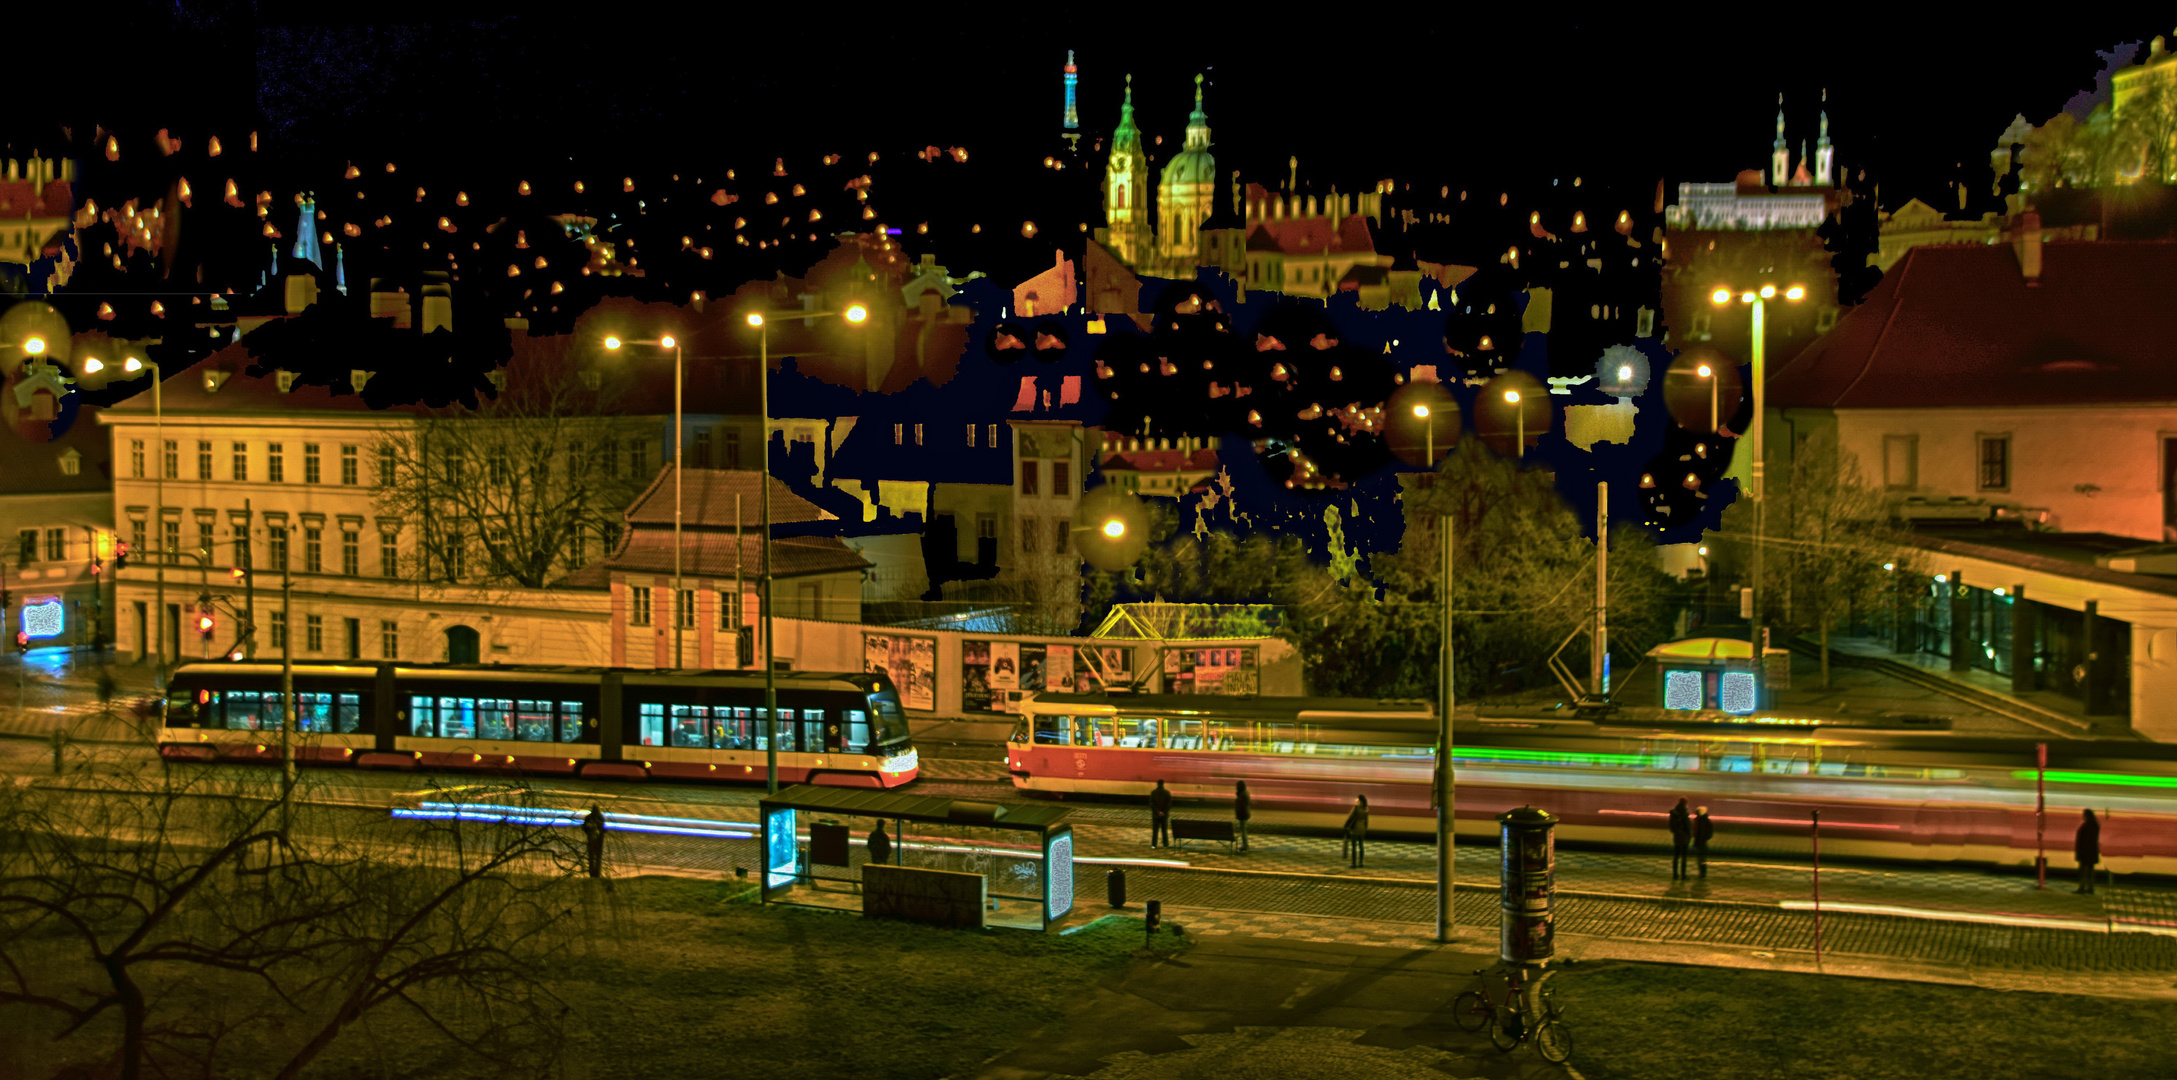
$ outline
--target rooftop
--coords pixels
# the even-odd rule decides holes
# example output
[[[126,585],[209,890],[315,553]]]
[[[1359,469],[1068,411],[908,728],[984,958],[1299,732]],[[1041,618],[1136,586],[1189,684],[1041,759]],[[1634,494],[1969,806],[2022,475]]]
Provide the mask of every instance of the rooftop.
[[[1915,527],[1914,536],[1921,549],[1978,558],[2088,581],[2094,581],[2159,594],[2177,596],[2177,566],[2168,574],[2133,572],[2104,565],[2114,557],[2136,567],[2167,548],[2137,539],[2101,533],[2070,533],[2033,531],[2017,525],[1949,525],[1925,524]],[[2134,555],[2138,561],[2122,559]]]
[[[760,528],[760,481],[765,475],[757,470],[690,469],[686,472],[680,495],[683,527],[710,530],[736,528],[735,510],[736,496],[740,496],[741,516],[737,527],[745,531]],[[666,465],[623,515],[631,525],[670,527],[674,521],[674,477],[677,465]],[[780,525],[837,519],[833,515],[798,495],[777,478],[770,478],[771,522]]]

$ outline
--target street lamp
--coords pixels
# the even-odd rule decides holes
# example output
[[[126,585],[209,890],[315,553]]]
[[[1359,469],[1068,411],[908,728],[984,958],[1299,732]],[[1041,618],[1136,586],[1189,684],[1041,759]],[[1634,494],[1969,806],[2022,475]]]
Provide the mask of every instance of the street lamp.
[[[154,639],[158,650],[158,661],[154,669],[157,687],[162,693],[162,715],[164,708],[166,650],[164,636],[166,613],[164,602],[164,565],[168,557],[164,542],[165,522],[163,499],[163,481],[166,469],[166,456],[163,435],[163,373],[157,363],[130,355],[123,362],[123,372],[134,374],[147,368],[152,372],[155,423],[154,446],[154,470],[155,488],[153,512],[155,519],[154,565],[156,578],[154,615],[155,629]],[[86,371],[97,371],[104,366],[93,358],[86,361]],[[42,351],[43,343],[33,337],[25,349],[34,344]]]
[[[1719,382],[1715,369],[1707,364],[1697,366],[1696,375],[1709,381],[1711,402],[1711,421],[1712,433],[1720,433],[1719,398],[1718,388]]]
[[[682,497],[683,447],[682,411],[684,371],[681,345],[674,337],[667,335],[655,340],[625,340],[609,335],[603,340],[607,350],[617,350],[624,344],[644,344],[673,349],[675,358],[673,467],[674,471],[674,577],[672,602],[669,608],[674,624],[674,668],[684,668],[683,646],[685,625],[690,617],[684,610],[682,535],[683,501]]]
[[[760,515],[762,535],[759,603],[761,611],[764,667],[767,774],[767,792],[774,794],[778,791],[777,766],[778,718],[774,660],[772,546],[769,490],[768,335],[770,318],[760,312],[750,312],[746,318],[747,324],[758,331],[759,339],[759,406],[761,413],[762,470],[759,488]],[[773,316],[779,319],[804,322],[836,315],[855,325],[866,322],[871,312],[862,303],[851,303],[839,312],[804,312]]]
[[[1433,465],[1434,460],[1433,447],[1433,426],[1432,411],[1427,404],[1415,404],[1412,409],[1412,413],[1415,417],[1424,421],[1425,431],[1425,450],[1426,460]]]
[[[1525,448],[1524,437],[1524,409],[1520,392],[1516,390],[1506,390],[1504,394],[1504,400],[1515,408],[1515,426],[1517,441],[1517,456],[1523,457]]]
[[[1738,300],[1751,308],[1752,416],[1747,433],[1751,451],[1745,455],[1734,454],[1730,476],[1740,480],[1742,489],[1753,499],[1755,515],[1753,585],[1754,599],[1758,601],[1762,570],[1762,537],[1764,529],[1763,486],[1765,467],[1764,426],[1766,364],[1765,360],[1766,302],[1776,296],[1778,291],[1774,284],[1764,283],[1756,290],[1741,290]],[[1752,625],[1760,620],[1756,605],[1754,619],[1750,621],[1749,633],[1757,664],[1765,662],[1761,632]],[[1782,291],[1786,300],[1796,303],[1805,297],[1805,287],[1795,284]],[[1711,295],[1711,301],[1720,306],[1729,303],[1731,289],[1719,287]]]

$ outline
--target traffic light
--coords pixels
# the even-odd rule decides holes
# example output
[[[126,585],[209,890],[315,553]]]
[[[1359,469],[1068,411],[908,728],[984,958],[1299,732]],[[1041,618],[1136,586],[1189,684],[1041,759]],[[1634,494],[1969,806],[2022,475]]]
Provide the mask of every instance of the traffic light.
[[[95,556],[91,561],[90,570],[94,576],[102,574],[103,568],[103,561]]]
[[[213,613],[208,598],[200,601],[199,609],[196,618],[196,628],[201,637],[208,639],[212,636],[215,624]]]
[[[27,653],[30,648],[30,636],[26,630],[19,630],[15,636],[15,643],[19,652]]]
[[[230,573],[235,583],[240,584],[244,582],[249,573],[243,568],[238,566],[231,569]]]
[[[117,541],[115,547],[114,568],[118,571],[126,568],[131,546],[125,541]]]

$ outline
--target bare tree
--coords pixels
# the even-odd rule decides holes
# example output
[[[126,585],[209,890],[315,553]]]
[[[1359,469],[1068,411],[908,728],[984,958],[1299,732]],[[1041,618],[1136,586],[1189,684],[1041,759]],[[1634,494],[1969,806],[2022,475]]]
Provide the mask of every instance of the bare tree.
[[[215,780],[209,769],[120,771],[105,767],[95,781],[80,771],[69,787],[0,785],[0,1015],[10,1015],[16,1052],[29,1053],[38,1035],[55,1056],[92,1059],[122,1078],[180,1073],[296,1076],[373,1009],[397,1002],[456,1044],[504,1058],[519,1046],[548,1047],[559,1013],[535,974],[563,940],[551,930],[582,897],[567,829],[447,820],[418,829],[381,818],[359,831],[355,810],[298,805],[284,830],[278,779],[260,775]]]
[[[657,421],[622,415],[629,402],[621,377],[580,370],[569,349],[511,367],[495,378],[496,396],[471,409],[456,406],[430,412],[408,430],[387,436],[379,448],[380,462],[392,465],[378,499],[381,512],[420,523],[413,572],[423,579],[540,588],[605,551],[617,533],[623,512],[656,473]]]

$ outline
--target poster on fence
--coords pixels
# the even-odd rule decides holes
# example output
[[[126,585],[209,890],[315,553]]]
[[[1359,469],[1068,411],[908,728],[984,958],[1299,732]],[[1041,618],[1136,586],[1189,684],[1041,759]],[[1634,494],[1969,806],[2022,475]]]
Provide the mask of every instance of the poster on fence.
[[[936,638],[918,636],[865,633],[865,671],[886,673],[897,688],[903,708],[934,712],[934,698]]]
[[[1206,647],[1168,648],[1164,653],[1164,672],[1167,693],[1237,695],[1260,693],[1259,655],[1256,647],[1224,646]]]
[[[1131,648],[1078,647],[1071,644],[963,639],[962,707],[965,712],[1016,713],[1023,694],[1047,689],[1058,692],[1097,693],[1105,691],[1108,678],[1112,685],[1125,686],[1131,681]]]

